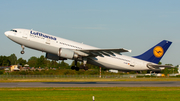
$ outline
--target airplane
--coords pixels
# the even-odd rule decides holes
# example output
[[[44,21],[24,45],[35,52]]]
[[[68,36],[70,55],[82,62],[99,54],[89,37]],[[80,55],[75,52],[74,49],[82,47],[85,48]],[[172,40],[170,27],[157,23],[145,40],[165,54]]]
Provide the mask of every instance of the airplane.
[[[47,59],[58,60],[66,60],[68,59],[75,60],[75,66],[72,66],[71,69],[79,71],[77,70],[81,69],[88,70],[88,68],[86,65],[87,63],[106,68],[111,69],[126,71],[133,71],[152,70],[160,70],[165,67],[171,68],[171,66],[162,65],[158,65],[159,62],[166,52],[172,43],[171,41],[165,40],[162,41],[156,45],[151,48],[147,51],[140,55],[131,57],[129,56],[123,55],[120,53],[127,52],[131,52],[131,50],[123,49],[125,48],[111,49],[102,49],[95,47],[76,42],[62,38],[51,35],[37,31],[30,29],[32,30],[26,29],[13,29],[9,31],[7,31],[4,33],[8,38],[17,43],[20,44],[22,49],[21,54],[25,54],[24,49],[26,47],[40,51],[45,52],[46,52],[46,57]],[[81,68],[77,67],[77,62],[79,61],[83,62],[83,66]]]

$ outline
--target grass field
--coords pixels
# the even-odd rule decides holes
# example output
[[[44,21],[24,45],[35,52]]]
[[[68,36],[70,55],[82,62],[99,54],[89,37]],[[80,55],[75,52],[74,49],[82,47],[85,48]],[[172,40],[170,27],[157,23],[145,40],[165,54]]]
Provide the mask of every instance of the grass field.
[[[95,101],[178,101],[180,98],[180,87],[71,87],[45,88],[41,87],[43,88],[0,88],[0,101],[34,101],[32,100],[39,101],[84,101],[84,100],[88,101],[92,101],[92,96],[95,96]],[[40,79],[28,78],[30,79],[24,78],[15,79],[9,78],[2,78],[1,77],[0,82],[77,82],[104,81],[154,81],[180,81],[180,79],[178,78],[100,78],[49,78],[38,78]]]
[[[95,101],[178,101],[180,98],[180,87],[99,87],[91,88],[93,87],[87,88],[83,88],[79,87],[73,88],[74,87],[68,88],[70,87],[66,88],[62,87],[63,88],[0,88],[0,100],[3,101],[92,101],[92,96],[95,96]]]
[[[85,82],[89,82],[104,81],[180,81],[180,78],[0,78],[0,82],[83,82],[81,81]]]

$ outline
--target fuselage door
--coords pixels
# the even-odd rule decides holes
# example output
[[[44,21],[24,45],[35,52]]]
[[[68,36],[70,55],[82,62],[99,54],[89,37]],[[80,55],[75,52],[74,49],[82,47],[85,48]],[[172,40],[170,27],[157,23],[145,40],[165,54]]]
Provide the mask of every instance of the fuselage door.
[[[22,32],[22,37],[26,39],[28,38],[28,31],[22,31],[21,34]]]
[[[50,39],[48,38],[46,38],[46,44],[50,44]]]
[[[130,63],[131,68],[132,67],[135,67],[135,61],[132,59]]]

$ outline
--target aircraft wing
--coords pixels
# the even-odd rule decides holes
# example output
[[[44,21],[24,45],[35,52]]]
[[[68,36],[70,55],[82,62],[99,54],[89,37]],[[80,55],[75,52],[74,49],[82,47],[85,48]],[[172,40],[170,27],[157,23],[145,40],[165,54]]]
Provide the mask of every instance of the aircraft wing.
[[[88,54],[88,56],[99,56],[104,57],[104,55],[107,56],[112,56],[110,55],[115,56],[114,52],[115,53],[120,54],[120,53],[125,52],[131,52],[131,50],[126,50],[128,49],[119,48],[121,49],[84,49],[78,50],[76,51],[80,51],[84,53]]]

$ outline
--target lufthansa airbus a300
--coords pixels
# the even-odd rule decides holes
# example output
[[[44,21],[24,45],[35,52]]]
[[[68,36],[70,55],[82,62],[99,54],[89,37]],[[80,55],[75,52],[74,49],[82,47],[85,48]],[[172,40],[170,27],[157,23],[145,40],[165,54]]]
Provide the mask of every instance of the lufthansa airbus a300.
[[[158,65],[159,62],[168,49],[172,42],[165,40],[162,41],[142,54],[138,56],[131,57],[123,55],[120,53],[127,52],[131,52],[131,50],[123,49],[125,48],[115,49],[102,49],[87,45],[69,40],[54,36],[37,31],[25,29],[13,29],[9,31],[4,32],[6,33],[5,34],[8,38],[17,43],[21,45],[22,49],[21,54],[24,54],[24,47],[26,47],[37,50],[41,51],[46,52],[46,58],[54,60],[63,60],[70,59],[75,60],[75,66],[72,66],[71,69],[79,70],[79,67],[77,67],[77,61],[79,61],[83,62],[84,66],[81,67],[86,70],[87,70],[86,63],[92,64],[101,67],[118,70],[131,71],[152,70],[161,70],[162,67],[168,67],[170,66],[162,65]]]

